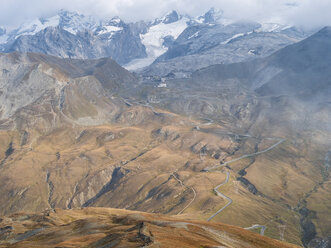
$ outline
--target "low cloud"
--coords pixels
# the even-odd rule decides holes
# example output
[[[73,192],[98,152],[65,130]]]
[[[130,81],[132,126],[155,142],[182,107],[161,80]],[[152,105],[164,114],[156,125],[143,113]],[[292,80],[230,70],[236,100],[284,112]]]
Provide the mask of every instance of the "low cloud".
[[[61,9],[66,9],[72,11],[77,11],[84,14],[91,15],[101,19],[119,16],[126,21],[151,20],[163,15],[167,12],[174,9],[179,11],[180,13],[195,16],[202,14],[212,7],[222,9],[225,17],[237,20],[248,20],[268,22],[276,22],[304,27],[309,29],[328,25],[331,25],[331,15],[329,14],[331,10],[330,0],[227,0],[143,0],[58,0],[54,1],[36,0],[1,0],[0,17],[0,26],[14,27],[24,22],[39,17],[46,17],[54,14]]]

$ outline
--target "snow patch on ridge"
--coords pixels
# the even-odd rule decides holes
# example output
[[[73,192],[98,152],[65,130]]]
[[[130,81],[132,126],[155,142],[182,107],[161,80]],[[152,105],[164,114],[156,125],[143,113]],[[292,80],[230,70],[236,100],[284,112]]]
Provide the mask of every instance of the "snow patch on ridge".
[[[122,27],[112,26],[104,26],[103,25],[102,30],[101,29],[98,33],[98,35],[100,35],[108,33],[112,33],[120,31],[124,30],[123,29]]]
[[[195,32],[193,35],[192,35],[189,37],[187,38],[190,39],[195,38],[199,36],[200,31]]]
[[[231,41],[235,39],[243,36],[248,35],[254,32],[248,32],[246,33],[240,33],[236,34],[230,38],[220,43],[223,45],[230,43]]]
[[[255,31],[258,32],[280,32],[287,29],[293,27],[291,26],[285,25],[274,23],[262,23],[260,28]]]

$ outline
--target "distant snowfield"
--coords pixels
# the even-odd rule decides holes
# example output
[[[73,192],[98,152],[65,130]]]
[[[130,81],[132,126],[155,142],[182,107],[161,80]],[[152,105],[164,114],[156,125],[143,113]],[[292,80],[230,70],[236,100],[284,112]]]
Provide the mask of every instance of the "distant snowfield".
[[[179,38],[178,37],[188,26],[187,21],[188,23],[189,19],[185,17],[179,20],[179,21],[167,24],[161,23],[150,27],[147,33],[140,36],[142,43],[146,48],[147,57],[142,59],[137,59],[132,61],[123,67],[129,70],[134,71],[142,68],[148,66],[154,62],[156,58],[167,52],[168,48],[163,45],[164,38],[171,35],[175,39]]]

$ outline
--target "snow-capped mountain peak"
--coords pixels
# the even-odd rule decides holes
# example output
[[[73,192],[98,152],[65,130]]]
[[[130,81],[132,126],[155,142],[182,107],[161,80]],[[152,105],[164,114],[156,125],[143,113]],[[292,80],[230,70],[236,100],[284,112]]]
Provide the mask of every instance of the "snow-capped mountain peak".
[[[178,12],[174,10],[172,10],[163,16],[162,18],[158,18],[153,21],[155,22],[152,22],[151,26],[157,25],[161,23],[168,24],[176,22],[183,18],[182,17],[182,16],[178,14]]]
[[[22,24],[19,28],[12,31],[10,33],[8,38],[11,40],[12,39],[16,39],[21,36],[24,35],[33,35],[44,29],[48,27],[54,27],[59,25],[60,21],[60,17],[58,16],[53,16],[53,17],[45,19],[46,18],[41,18],[33,20],[33,21]]]
[[[80,14],[76,12],[72,12],[64,10],[61,10],[58,14],[58,15],[60,19],[59,26],[65,30],[73,34],[77,34],[77,32],[85,30],[89,30],[93,31],[97,28],[98,24],[98,22],[91,16],[86,16],[82,14]]]
[[[6,43],[15,40],[21,36],[26,35],[34,35],[39,32],[49,27],[56,27],[58,26],[67,31],[73,34],[77,34],[77,32],[85,30],[90,30],[94,31],[97,28],[98,24],[93,17],[89,16],[85,16],[81,14],[75,12],[71,12],[64,10],[60,10],[56,15],[49,17],[37,18],[29,22],[26,22],[16,29],[13,30],[6,34],[6,32],[0,30],[0,44]]]
[[[116,16],[111,19],[106,21],[102,21],[99,26],[99,27],[102,26],[102,27],[107,26],[119,27],[122,28],[126,26],[127,25],[120,17]]]
[[[162,19],[162,23],[167,24],[174,23],[172,22],[177,22],[180,18],[180,16],[177,12],[177,11],[174,10],[170,12],[165,15]]]
[[[112,24],[114,26],[123,26],[124,24],[124,23],[121,19],[120,17],[116,16],[117,17],[113,17],[108,23],[108,24]]]
[[[95,32],[96,35],[108,35],[108,38],[110,38],[116,33],[119,31],[122,31],[124,26],[126,25],[119,17],[115,17],[110,20],[105,22],[101,22],[101,23],[97,28]]]
[[[222,19],[223,15],[223,11],[218,9],[212,8],[211,9],[207,11],[204,15],[197,17],[196,20],[199,23],[211,24],[215,24],[217,23]]]

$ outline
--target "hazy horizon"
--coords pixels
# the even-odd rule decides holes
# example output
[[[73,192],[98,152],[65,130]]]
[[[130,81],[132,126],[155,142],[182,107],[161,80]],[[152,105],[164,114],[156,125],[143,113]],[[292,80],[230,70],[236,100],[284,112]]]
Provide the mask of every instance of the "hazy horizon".
[[[331,25],[331,15],[329,15],[331,8],[330,4],[328,0],[282,0],[278,1],[274,0],[221,0],[217,1],[207,0],[203,1],[199,0],[180,0],[176,1],[172,0],[167,1],[157,0],[114,0],[110,1],[102,0],[76,0],[68,1],[60,0],[52,2],[47,2],[40,0],[32,0],[28,2],[21,0],[2,0],[2,7],[0,10],[0,25],[10,29],[26,21],[41,17],[48,17],[56,14],[59,10],[64,9],[81,13],[85,15],[91,15],[98,19],[108,19],[119,15],[125,22],[133,22],[141,20],[150,20],[162,16],[171,10],[175,10],[184,15],[198,16],[204,13],[213,7],[222,10],[225,18],[231,19],[236,21],[245,20],[263,22],[273,22],[288,25],[293,25],[308,29]]]

